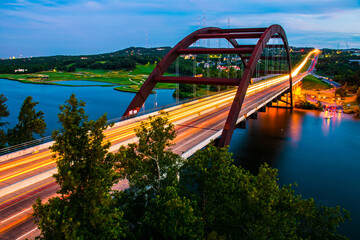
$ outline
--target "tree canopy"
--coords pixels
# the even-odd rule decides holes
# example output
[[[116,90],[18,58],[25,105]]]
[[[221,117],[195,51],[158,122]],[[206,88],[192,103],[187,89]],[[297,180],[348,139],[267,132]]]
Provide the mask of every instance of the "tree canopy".
[[[16,126],[12,129],[8,129],[7,136],[9,146],[25,142],[30,141],[35,139],[34,134],[38,134],[42,137],[45,132],[46,124],[44,120],[44,113],[41,111],[35,111],[35,107],[39,102],[34,102],[32,97],[28,96],[24,101],[21,107],[18,118],[18,122]]]
[[[0,96],[0,148],[4,147],[7,141],[5,132],[2,128],[8,124],[8,122],[5,122],[1,120],[1,118],[10,116],[9,115],[9,111],[8,111],[6,103],[7,99],[2,93]]]
[[[71,95],[70,99],[66,101],[66,104],[60,107],[59,121],[62,123],[62,130],[53,132],[53,138],[55,142],[51,148],[54,153],[58,170],[54,177],[60,188],[58,192],[60,196],[51,198],[43,205],[39,198],[33,207],[35,216],[38,217],[37,223],[41,231],[40,239],[115,239],[123,237],[123,233],[124,225],[122,219],[122,213],[118,208],[114,207],[113,193],[111,188],[119,179],[118,174],[115,170],[115,158],[113,154],[108,152],[109,142],[104,142],[104,136],[103,131],[108,127],[107,123],[106,114],[95,121],[89,120],[84,110],[85,103],[76,99],[75,95]]]
[[[192,157],[186,160],[171,151],[172,142],[176,135],[174,125],[170,123],[165,112],[142,123],[136,131],[138,141],[120,149],[115,155],[107,153],[108,143],[103,143],[103,131],[106,127],[106,116],[102,117],[96,121],[88,121],[83,109],[84,103],[78,102],[73,95],[65,106],[61,106],[62,113],[58,116],[63,125],[63,130],[54,133],[55,143],[51,149],[57,153],[58,173],[55,177],[60,186],[60,197],[50,198],[49,203],[41,204],[39,199],[34,207],[43,239],[115,239],[255,239],[348,239],[338,233],[338,225],[349,217],[348,211],[339,208],[318,205],[313,199],[304,199],[293,190],[291,185],[280,187],[277,181],[277,170],[265,165],[261,166],[257,175],[252,174],[240,166],[236,166],[227,148],[217,148],[211,145],[202,150],[198,150]],[[119,179],[129,181],[129,188],[124,191],[112,192],[110,187]]]
[[[240,166],[235,166],[231,155],[226,148],[218,148],[211,146],[197,152],[190,158],[186,160],[179,160],[181,168],[168,159],[166,165],[155,165],[157,156],[164,156],[164,151],[170,151],[170,139],[173,139],[172,126],[166,120],[164,114],[159,117],[149,118],[150,123],[143,123],[137,133],[140,143],[131,145],[127,148],[122,147],[120,151],[119,160],[123,174],[123,178],[127,177],[130,183],[130,188],[118,194],[118,207],[124,209],[124,219],[130,224],[128,229],[132,229],[127,235],[127,239],[281,239],[347,239],[336,231],[339,224],[349,217],[346,210],[317,205],[313,199],[303,199],[295,193],[291,185],[280,187],[277,181],[277,170],[265,165],[261,166],[257,175],[252,174]],[[157,175],[159,168],[165,170],[160,170],[162,176]],[[156,145],[153,141],[160,141]],[[166,171],[171,174],[166,176]]]
[[[187,194],[197,202],[204,221],[204,235],[209,236],[215,233],[228,239],[347,239],[336,232],[338,224],[348,217],[348,212],[339,208],[331,208],[317,205],[313,199],[303,199],[292,190],[291,185],[280,187],[277,181],[277,170],[272,168],[265,164],[260,167],[258,175],[254,175],[240,167],[233,165],[233,160],[226,148],[218,148],[210,146],[205,149],[199,151],[185,163],[181,173],[181,184]]]

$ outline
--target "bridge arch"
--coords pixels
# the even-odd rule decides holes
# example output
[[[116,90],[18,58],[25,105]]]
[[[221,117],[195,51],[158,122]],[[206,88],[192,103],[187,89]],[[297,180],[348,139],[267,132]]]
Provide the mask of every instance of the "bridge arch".
[[[289,76],[291,107],[292,109],[292,81],[290,55],[288,43],[284,29],[279,25],[275,24],[265,28],[246,28],[224,29],[213,27],[202,28],[190,34],[183,39],[165,55],[165,57],[160,61],[144,83],[126,110],[123,116],[128,116],[132,110],[141,108],[149,95],[157,83],[179,83],[196,84],[219,85],[229,85],[238,87],[220,138],[218,142],[218,146],[222,147],[230,144],[232,134],[236,127],[236,123],[243,103],[245,98],[246,92],[257,64],[261,57],[261,55],[269,42],[271,38],[281,38],[286,54],[286,59],[288,67],[287,72]],[[243,65],[245,69],[241,79],[231,78],[181,77],[167,76],[162,76],[165,72],[176,59],[182,54],[238,54],[242,60]],[[223,38],[230,42],[233,48],[187,48],[200,39],[210,39],[212,38]],[[258,39],[257,45],[240,45],[236,39]],[[251,54],[249,58],[245,59],[244,54]]]

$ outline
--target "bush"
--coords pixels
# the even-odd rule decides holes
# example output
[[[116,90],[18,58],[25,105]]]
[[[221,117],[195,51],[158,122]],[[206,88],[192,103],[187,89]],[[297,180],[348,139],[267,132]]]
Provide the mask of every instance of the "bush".
[[[342,98],[347,96],[347,90],[343,87],[339,87],[341,88],[337,88],[335,91],[335,95],[337,95],[341,97]]]

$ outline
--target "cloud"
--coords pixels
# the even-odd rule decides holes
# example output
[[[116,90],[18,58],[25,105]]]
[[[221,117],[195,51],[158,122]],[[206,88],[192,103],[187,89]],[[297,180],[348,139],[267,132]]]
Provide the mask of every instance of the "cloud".
[[[130,1],[120,0],[75,0],[71,1],[61,0],[22,0],[0,3],[0,38],[2,43],[0,49],[1,57],[13,56],[20,52],[24,55],[81,54],[108,52],[131,46],[145,46],[145,33],[148,28],[148,46],[174,45],[185,36],[198,28],[198,15],[202,27],[204,10],[206,14],[206,26],[212,26],[227,27],[227,21],[230,17],[230,27],[262,27],[277,23],[282,25],[286,30],[290,44],[294,45],[315,43],[319,46],[328,46],[330,41],[342,41],[346,39],[354,45],[360,46],[359,36],[360,30],[356,23],[360,22],[360,11],[359,5],[356,1],[344,0],[299,0],[295,1],[275,0],[240,1],[236,0],[221,1],[215,0],[179,0],[175,1],[161,0],[134,0]]]

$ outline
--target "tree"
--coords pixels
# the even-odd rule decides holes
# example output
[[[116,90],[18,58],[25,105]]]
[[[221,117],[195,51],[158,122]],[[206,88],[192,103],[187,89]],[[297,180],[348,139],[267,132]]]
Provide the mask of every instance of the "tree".
[[[1,93],[0,98],[0,148],[2,148],[6,145],[7,139],[6,140],[6,135],[3,129],[1,129],[3,127],[9,123],[7,122],[2,122],[1,119],[3,117],[7,117],[9,116],[9,112],[5,103],[7,100],[7,98],[2,94]]]
[[[129,228],[132,231],[127,233],[127,238],[132,239],[197,239],[202,235],[201,218],[199,218],[192,206],[197,205],[185,197],[180,197],[177,191],[178,187],[178,172],[182,159],[176,154],[169,149],[176,135],[174,125],[169,122],[167,113],[161,113],[161,115],[156,117],[149,117],[148,122],[142,122],[139,128],[135,130],[138,139],[138,143],[129,144],[127,148],[122,146],[119,151],[118,158],[119,163],[118,167],[123,179],[128,179],[130,187],[117,195],[117,201],[118,205],[124,212],[124,217],[129,223]]]
[[[205,224],[204,233],[209,237],[215,233],[230,239],[347,239],[336,232],[338,224],[348,218],[348,212],[339,208],[330,208],[323,206],[318,206],[313,199],[303,199],[294,193],[290,186],[279,187],[277,180],[277,170],[264,165],[260,167],[258,175],[254,175],[240,167],[234,165],[230,154],[226,148],[218,149],[212,146],[204,150],[200,150],[184,164],[181,174],[181,184],[188,197],[195,199],[202,214]]]
[[[346,97],[347,95],[347,91],[345,87],[339,87],[341,88],[337,88],[335,91],[335,95],[337,95],[341,97],[342,98]]]
[[[178,155],[172,152],[169,148],[173,145],[171,141],[175,139],[176,133],[174,126],[167,118],[168,114],[161,111],[161,115],[157,117],[150,116],[148,121],[143,121],[138,129],[135,129],[136,135],[138,139],[138,143],[130,143],[126,149],[123,145],[119,150],[119,156],[118,154],[119,163],[118,167],[123,179],[128,179],[130,186],[146,192],[157,193],[162,187],[171,185],[175,182],[177,182],[177,176],[179,165],[182,160]]]
[[[111,188],[118,180],[119,177],[115,169],[115,159],[114,154],[108,152],[110,142],[104,142],[104,136],[103,131],[108,127],[107,123],[106,114],[95,121],[89,120],[84,110],[85,103],[77,100],[74,94],[60,108],[59,120],[62,125],[62,130],[53,132],[53,138],[55,142],[51,148],[54,153],[58,170],[54,177],[60,188],[57,193],[61,196],[51,198],[48,203],[42,204],[39,198],[33,206],[34,210],[34,216],[38,217],[37,223],[41,231],[40,239],[115,239],[123,236],[124,222],[122,219],[122,212],[114,206],[113,194]]]
[[[8,143],[10,146],[25,142],[30,141],[35,139],[34,134],[38,134],[42,136],[45,132],[46,124],[44,120],[44,113],[41,111],[36,112],[35,107],[38,103],[33,101],[31,96],[28,96],[24,101],[21,107],[20,112],[18,118],[18,123],[13,129],[9,129],[7,133]]]
[[[148,234],[147,236],[143,236],[142,239],[183,239],[200,239],[203,231],[203,223],[199,213],[194,210],[192,206],[196,206],[196,203],[184,197],[179,196],[175,187],[170,187],[170,186],[160,190],[160,192],[152,199],[146,212],[142,220],[143,225],[142,227],[142,232]]]

